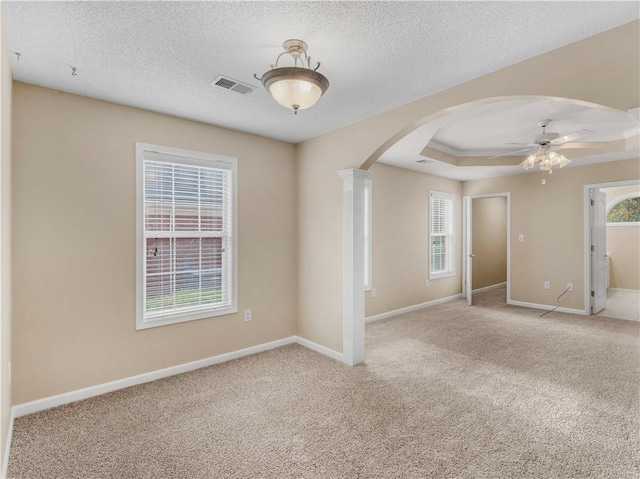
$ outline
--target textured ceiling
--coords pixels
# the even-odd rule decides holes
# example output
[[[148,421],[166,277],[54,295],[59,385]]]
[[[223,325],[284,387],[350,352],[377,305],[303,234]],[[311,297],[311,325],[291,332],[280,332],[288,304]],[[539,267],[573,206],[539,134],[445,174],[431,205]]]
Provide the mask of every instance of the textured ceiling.
[[[14,79],[48,87],[231,128],[296,143],[488,73],[520,61],[637,19],[640,13],[636,2],[288,2],[3,2],[2,7],[8,48],[22,56],[11,56]],[[317,105],[296,115],[276,104],[261,87],[245,96],[208,86],[219,73],[258,86],[253,74],[263,74],[281,51],[281,43],[291,37],[307,41],[311,58],[322,62],[321,70],[331,81],[331,87]],[[77,67],[77,76],[71,76],[71,66]]]

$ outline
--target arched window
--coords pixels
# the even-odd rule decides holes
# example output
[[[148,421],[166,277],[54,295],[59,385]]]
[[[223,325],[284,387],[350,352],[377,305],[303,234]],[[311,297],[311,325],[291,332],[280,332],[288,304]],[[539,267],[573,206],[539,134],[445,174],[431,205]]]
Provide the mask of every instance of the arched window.
[[[608,210],[606,220],[608,224],[628,225],[631,224],[640,224],[640,197],[636,192],[618,199]]]

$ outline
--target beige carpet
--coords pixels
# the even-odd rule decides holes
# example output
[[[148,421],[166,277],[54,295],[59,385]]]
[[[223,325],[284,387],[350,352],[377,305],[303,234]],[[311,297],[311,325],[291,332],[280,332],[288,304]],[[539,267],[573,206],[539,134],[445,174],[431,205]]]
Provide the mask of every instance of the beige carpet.
[[[15,424],[9,471],[9,479],[90,479],[354,478],[639,478],[639,323],[553,313],[538,319],[539,311],[501,305],[505,291],[494,290],[477,297],[478,305],[470,308],[459,300],[367,325],[367,365],[351,368],[296,345],[128,389],[18,419]]]

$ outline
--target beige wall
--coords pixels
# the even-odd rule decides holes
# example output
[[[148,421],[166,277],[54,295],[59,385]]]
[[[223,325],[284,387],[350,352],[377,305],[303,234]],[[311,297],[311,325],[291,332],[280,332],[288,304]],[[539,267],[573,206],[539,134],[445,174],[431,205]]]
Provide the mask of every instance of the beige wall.
[[[637,107],[640,102],[640,46],[638,42],[640,22],[637,21],[539,56],[334,131],[302,143],[298,147],[299,185],[299,312],[298,331],[301,336],[336,350],[342,351],[342,196],[341,181],[335,172],[347,168],[369,167],[378,155],[404,135],[445,109],[490,98],[518,95],[542,95],[587,101],[624,111]],[[597,171],[606,176],[632,175],[631,166],[619,173],[610,164]],[[546,292],[524,295],[539,303],[555,303]],[[580,247],[580,242],[567,247],[570,258]],[[581,218],[570,219],[569,224],[580,224]]]
[[[455,194],[455,252],[461,251],[461,182],[419,173],[383,164],[376,164],[371,169],[372,195],[372,288],[376,288],[376,297],[372,297],[370,292],[365,293],[365,315],[370,316],[425,302],[461,293],[461,261],[458,254],[455,261],[456,276],[432,280],[427,288],[428,270],[428,200],[430,191]]]
[[[507,278],[507,197],[492,197],[490,198],[478,198],[472,200],[472,251],[474,255],[472,273],[472,289],[474,290],[506,282]]]
[[[640,290],[640,226],[627,226],[623,227],[608,227],[606,235],[607,249],[611,257],[610,276],[610,287],[615,288]]]
[[[7,49],[2,29],[2,20],[0,11],[0,134],[0,305],[0,414],[1,418],[0,441],[0,465],[4,459],[5,445],[9,423],[12,393],[11,386],[11,359],[12,355],[11,332],[12,324],[11,275],[11,138],[12,94],[12,78]]]
[[[550,305],[556,305],[556,297],[563,292],[568,282],[574,283],[574,291],[564,296],[560,306],[584,310],[584,185],[593,183],[637,179],[640,175],[640,162],[636,159],[577,167],[570,167],[555,171],[552,176],[545,174],[546,184],[541,184],[542,173],[537,170],[524,174],[492,179],[464,182],[463,187],[464,194],[483,194],[503,192],[511,192],[511,300]],[[544,281],[551,281],[551,290],[544,290]],[[518,234],[524,234],[525,242],[518,242]]]
[[[607,226],[606,233],[607,251],[611,257],[610,280],[610,287],[615,288],[640,290],[640,226],[636,225],[626,226]],[[607,188],[601,188],[606,195],[607,205],[624,195],[628,193],[634,193],[640,195],[639,185]]]
[[[299,287],[299,313],[297,327],[298,335],[336,351],[342,351],[342,207],[343,189],[342,180],[336,172],[349,167],[349,163],[338,157],[332,156],[330,151],[325,155],[321,144],[316,148],[313,139],[297,145],[298,159],[298,242],[299,260],[298,267]],[[304,297],[300,296],[304,290]]]
[[[14,170],[13,174],[14,252],[14,403],[21,403],[231,351],[295,334],[297,286],[297,231],[295,147],[289,144],[16,82],[14,86]],[[239,313],[138,331],[135,330],[135,145],[136,141],[238,157]],[[242,310],[251,308],[254,321],[245,323],[242,319]]]
[[[18,83],[14,84],[14,269],[14,350],[15,404],[240,348],[293,334],[297,330],[299,335],[337,351],[342,351],[342,181],[335,172],[347,168],[367,167],[375,152],[440,112],[458,105],[511,95],[541,95],[576,98],[625,111],[639,104],[639,21],[534,58],[294,146],[275,141]],[[254,322],[243,324],[239,314],[134,332],[135,278],[134,146],[135,140],[238,157],[240,197],[239,309],[253,308]],[[576,192],[583,183],[638,177],[638,161],[586,167],[574,176],[562,177],[581,168],[568,168],[553,176],[564,189],[549,184],[545,194],[538,192],[539,180],[535,173],[463,185],[467,193],[512,191],[521,206],[512,233],[525,232],[531,240],[521,244],[537,254],[512,253],[512,257],[524,258],[522,271],[540,270],[556,287],[565,281],[573,280],[576,290],[564,306],[581,307],[581,238],[582,214],[576,216]],[[552,305],[556,291],[526,290],[531,278],[523,274],[513,285],[515,299]],[[526,206],[534,199],[543,204],[563,205],[568,200],[566,219],[563,208],[555,207],[551,216],[537,203],[531,216]],[[549,224],[555,248],[542,233]],[[374,208],[379,207],[374,180]],[[379,311],[388,307],[379,302]]]

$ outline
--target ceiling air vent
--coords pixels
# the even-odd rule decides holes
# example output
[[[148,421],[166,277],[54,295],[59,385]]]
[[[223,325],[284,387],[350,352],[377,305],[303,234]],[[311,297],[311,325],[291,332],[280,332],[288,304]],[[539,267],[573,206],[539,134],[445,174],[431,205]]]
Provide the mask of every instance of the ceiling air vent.
[[[210,84],[210,85],[239,93],[245,95],[252,92],[256,87],[239,81],[223,75],[218,75]]]

